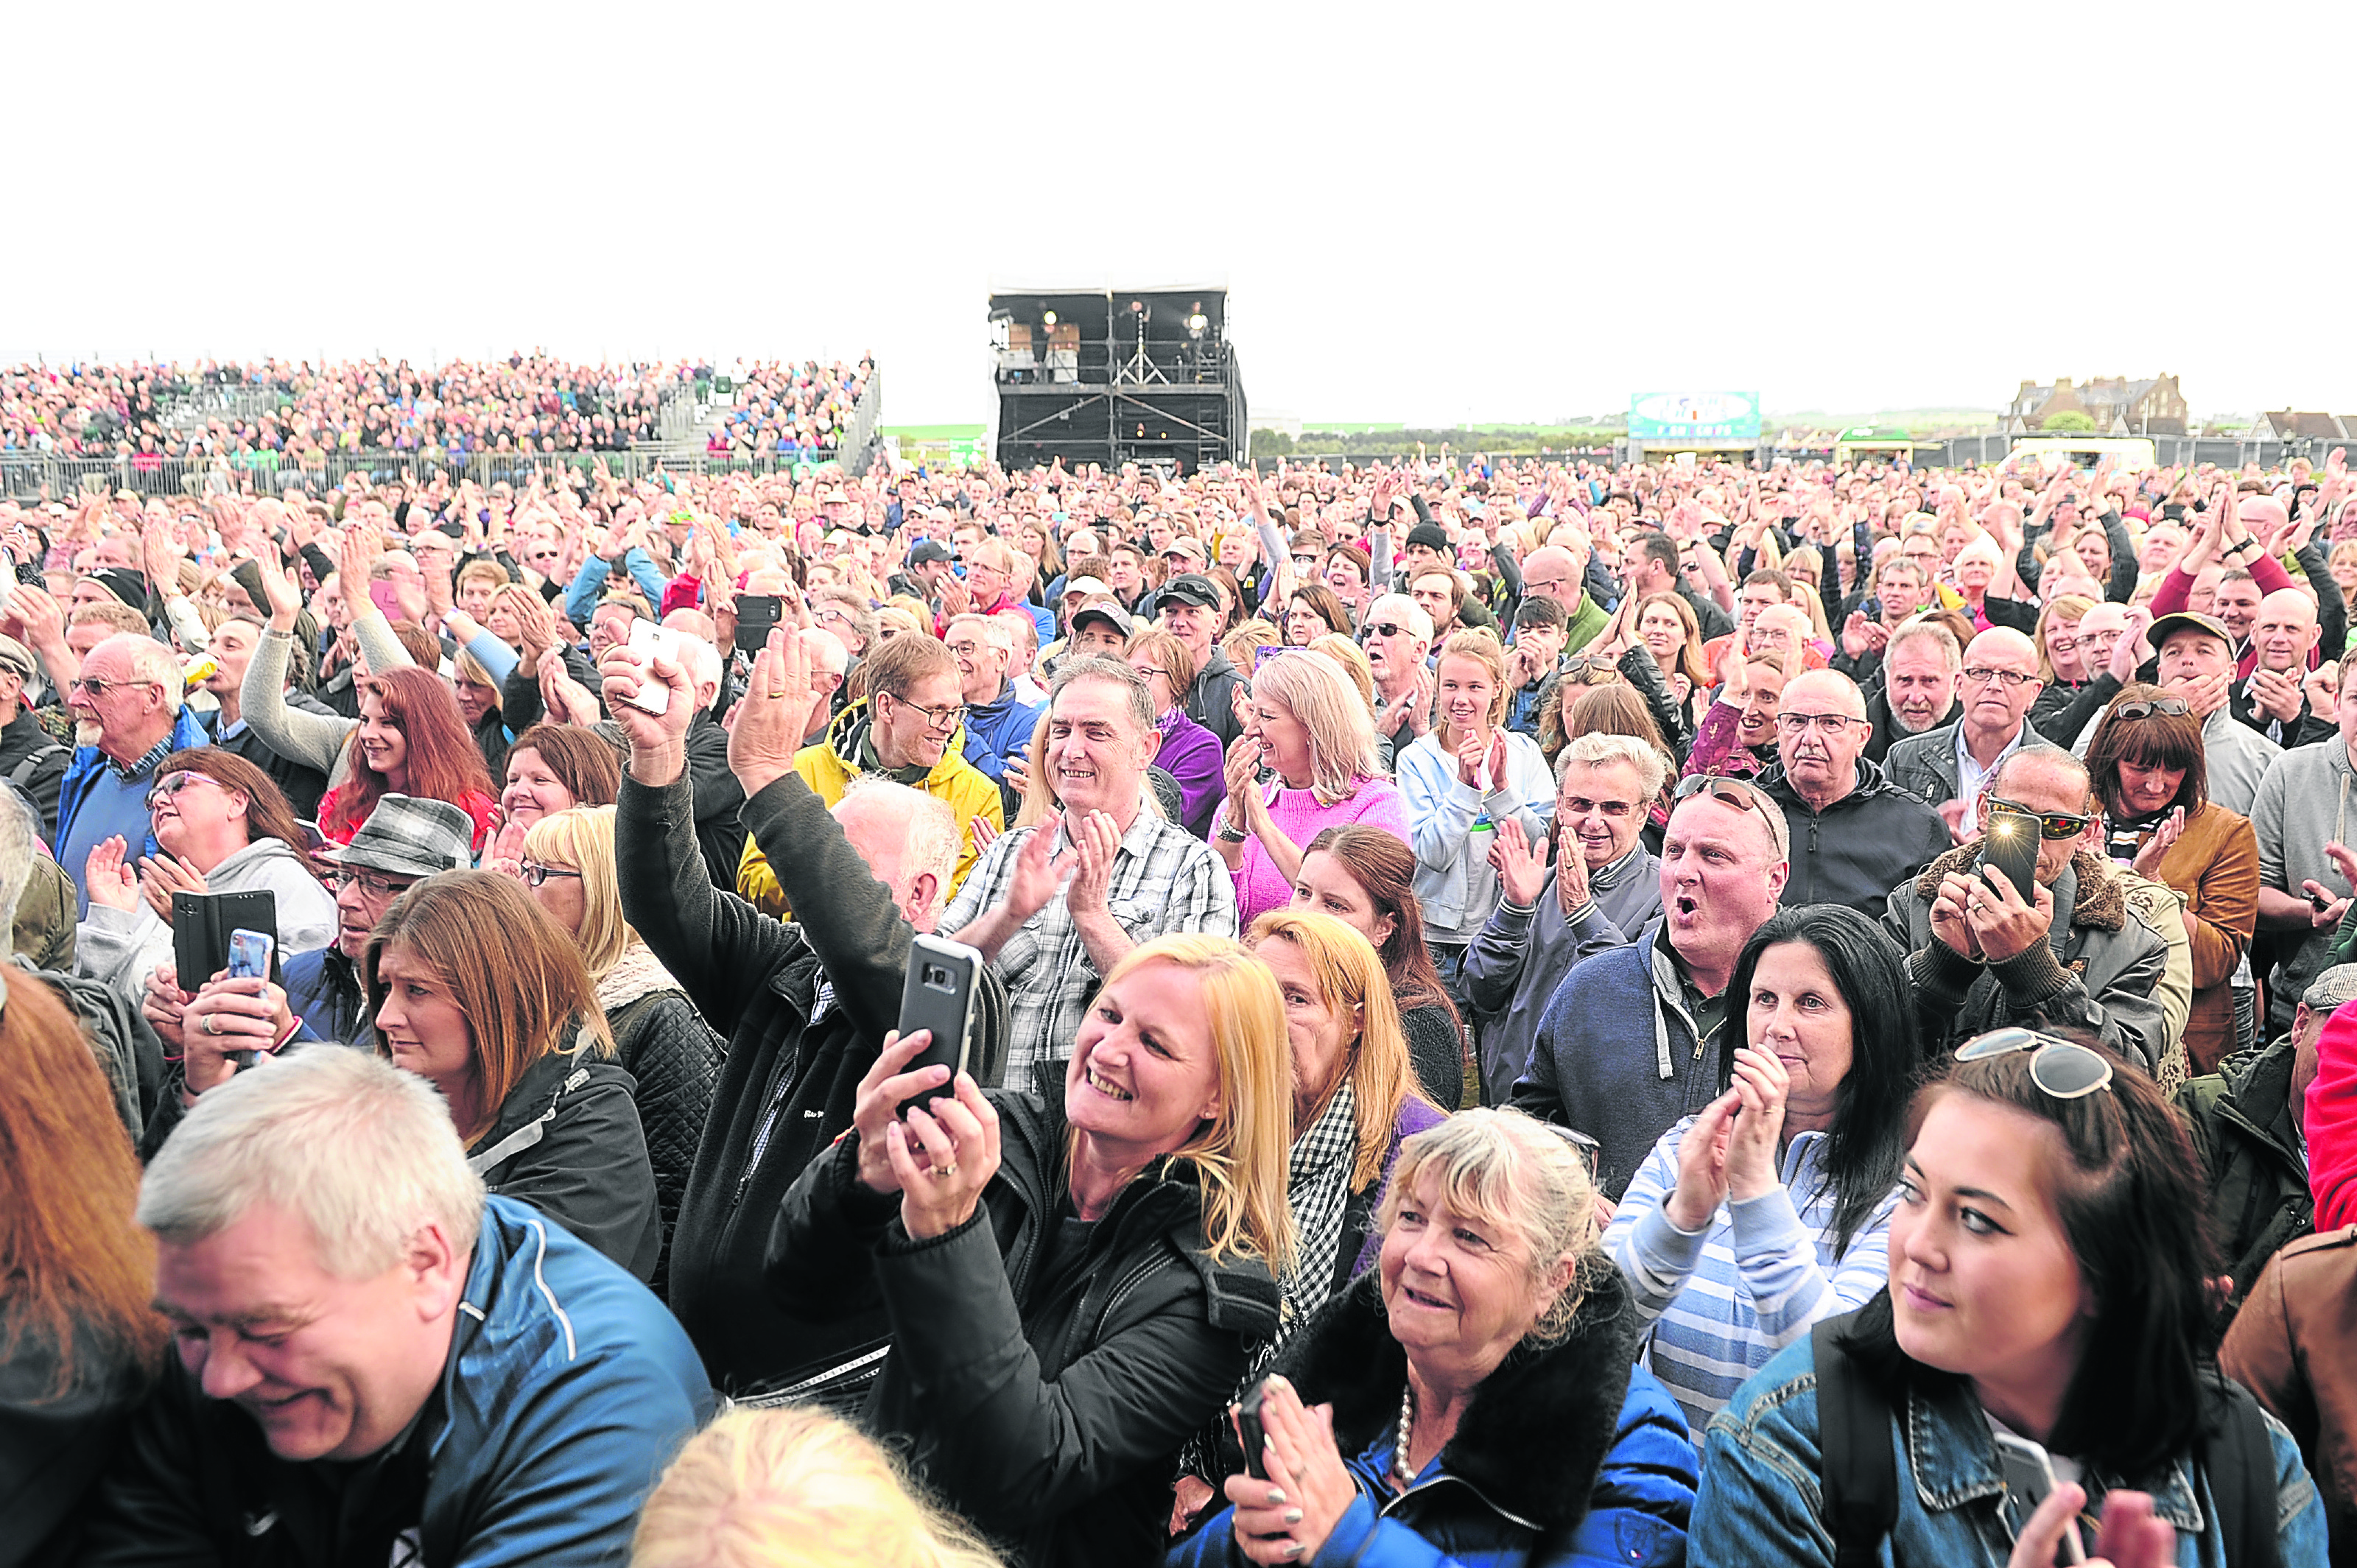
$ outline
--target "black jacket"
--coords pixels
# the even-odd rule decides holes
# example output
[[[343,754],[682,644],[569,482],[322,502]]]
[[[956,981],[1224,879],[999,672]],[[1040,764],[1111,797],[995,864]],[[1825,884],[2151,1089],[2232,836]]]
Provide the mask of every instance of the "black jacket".
[[[864,1320],[806,1321],[782,1313],[761,1283],[770,1224],[789,1187],[827,1143],[851,1128],[856,1089],[897,1019],[911,931],[817,796],[790,773],[747,803],[743,816],[803,918],[788,925],[712,886],[694,837],[694,787],[687,776],[654,789],[624,776],[617,809],[618,874],[623,911],[705,1020],[728,1042],[681,1200],[670,1253],[670,1303],[720,1390],[738,1394],[783,1386],[835,1365],[841,1355],[882,1337],[881,1308]],[[995,1083],[1003,1058],[1004,991],[986,972],[977,1080]]]
[[[2175,1097],[2203,1161],[2211,1209],[2233,1288],[2230,1305],[2238,1306],[2280,1247],[2313,1230],[2314,1206],[2298,1120],[2299,1112],[2288,1101],[2296,1051],[2288,1035],[2265,1048],[2227,1058],[2216,1074],[2197,1077],[2179,1089]]]
[[[527,1068],[501,1105],[492,1126],[470,1147],[468,1162],[490,1192],[529,1202],[642,1282],[650,1279],[659,1257],[662,1236],[654,1181],[629,1073],[611,1061],[550,1051]]]
[[[685,739],[688,773],[692,782],[696,834],[708,877],[715,887],[733,890],[747,833],[739,813],[746,801],[743,789],[728,762],[728,733],[707,713],[697,713],[692,723]]]
[[[326,773],[285,757],[264,743],[249,725],[225,740],[219,736],[219,715],[215,713],[207,727],[216,747],[238,756],[262,770],[276,783],[297,819],[316,820],[319,802],[328,784]],[[289,691],[285,697],[289,709],[334,717],[333,710],[300,691]]]
[[[1954,840],[1937,811],[1915,796],[1889,781],[1878,765],[1860,759],[1857,788],[1819,812],[1799,795],[1780,767],[1760,780],[1760,786],[1782,807],[1790,836],[1790,873],[1780,901],[1785,908],[1817,903],[1843,903],[1875,919],[1886,911],[1890,889],[1952,847]]]
[[[1862,756],[1865,761],[1879,765],[1891,744],[1907,737],[1909,733],[1900,727],[1890,709],[1886,690],[1878,682],[1873,686],[1867,706],[1867,716],[1874,728]],[[1952,700],[1950,707],[1932,728],[1953,724],[1962,718],[1961,700]]]
[[[1275,1332],[1277,1288],[1259,1262],[1214,1262],[1204,1252],[1201,1193],[1188,1165],[1168,1161],[1132,1182],[1086,1233],[1084,1263],[1053,1271],[1062,1288],[1047,1289],[1039,1271],[1047,1244],[1070,1220],[1061,1101],[996,1090],[1003,1158],[973,1221],[937,1239],[913,1241],[899,1223],[897,1198],[873,1194],[857,1180],[857,1145],[847,1139],[806,1170],[780,1209],[770,1249],[770,1279],[791,1306],[813,1316],[858,1310],[880,1298],[893,1328],[893,1348],[869,1400],[866,1423],[876,1434],[906,1440],[913,1467],[959,1513],[1009,1549],[1009,1561],[1037,1568],[1148,1563],[1160,1561],[1178,1448],[1231,1397],[1247,1367],[1247,1345]]]
[[[0,729],[0,776],[19,787],[38,809],[40,832],[44,843],[54,843],[62,779],[74,748],[55,739],[41,725],[31,710],[19,705],[16,716]]]
[[[665,1249],[650,1281],[660,1296],[667,1292],[669,1245],[694,1158],[709,1112],[724,1045],[678,989],[667,986],[637,996],[608,1010],[608,1022],[616,1039],[616,1059],[636,1082],[635,1095],[655,1185]]]
[[[19,1323],[0,1369],[0,1561],[15,1568],[59,1568],[74,1561],[93,1485],[122,1444],[123,1423],[145,1393],[150,1380],[145,1369],[93,1335],[84,1337],[61,1394],[56,1386],[61,1359],[56,1337],[38,1326]]]
[[[2105,670],[2085,682],[2073,686],[2058,682],[2048,684],[2035,700],[2028,716],[2031,728],[2047,742],[2066,750],[2072,749],[2082,730],[2119,693],[2123,684]]]
[[[1233,695],[1238,687],[1248,687],[1248,682],[1232,664],[1222,650],[1214,645],[1208,660],[1185,694],[1182,704],[1187,715],[1216,735],[1223,749],[1232,746],[1242,732],[1233,710]]]

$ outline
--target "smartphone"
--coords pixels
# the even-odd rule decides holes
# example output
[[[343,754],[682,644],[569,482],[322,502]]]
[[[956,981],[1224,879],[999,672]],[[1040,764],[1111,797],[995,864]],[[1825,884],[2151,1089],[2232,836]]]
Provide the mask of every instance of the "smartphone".
[[[2013,1525],[2018,1535],[2034,1511],[2054,1489],[2057,1484],[2048,1454],[2040,1444],[2008,1433],[1993,1433],[2000,1461],[2007,1495],[2018,1511]],[[2061,1548],[2061,1560],[2067,1563],[2083,1563],[2086,1558],[2075,1520],[2066,1523]]]
[[[649,671],[652,659],[659,655],[683,670],[683,635],[676,630],[667,629],[641,618],[633,620],[628,641],[629,650],[637,658],[642,671]],[[654,680],[649,672],[632,703],[649,714],[666,713],[671,693],[668,687]]]
[[[1248,1475],[1256,1479],[1266,1479],[1265,1456],[1266,1438],[1261,1416],[1262,1406],[1266,1394],[1266,1379],[1254,1382],[1238,1402],[1235,1412],[1235,1422]]]
[[[2334,900],[2329,894],[2316,893],[2309,896],[2309,903],[2316,912],[2321,914],[2329,909]]]
[[[782,616],[783,596],[775,595],[738,595],[736,600],[737,626],[736,648],[748,654],[757,654],[766,646],[769,634],[779,625]]]
[[[315,819],[296,819],[296,825],[303,834],[305,851],[307,854],[316,854],[328,846],[328,843]]]
[[[902,1071],[912,1072],[934,1064],[949,1068],[952,1078],[966,1070],[980,976],[985,961],[978,950],[963,943],[920,933],[911,939],[898,1026],[902,1038],[920,1030],[931,1031],[931,1042]],[[909,1110],[954,1092],[949,1083],[921,1092],[900,1104],[896,1114],[904,1117]]]
[[[274,935],[239,928],[229,934],[226,972],[229,978],[268,978],[274,947]],[[242,1071],[254,1066],[258,1052],[249,1048],[225,1053],[234,1070]]]
[[[2036,817],[2000,807],[1992,807],[1977,859],[1986,881],[1986,869],[1992,867],[2002,873],[2016,893],[2028,901],[2031,899],[2039,851],[2040,826]]]

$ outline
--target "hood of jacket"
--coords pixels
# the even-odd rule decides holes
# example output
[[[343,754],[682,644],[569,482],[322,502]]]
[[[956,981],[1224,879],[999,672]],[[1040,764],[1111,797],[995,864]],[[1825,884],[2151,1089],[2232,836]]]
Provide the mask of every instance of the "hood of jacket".
[[[2128,913],[2124,888],[2104,861],[2083,849],[2074,852],[2070,869],[2073,875],[2067,913],[2069,926],[2112,931],[2123,930]],[[1915,894],[1928,901],[1936,896],[1941,879],[1949,873],[1964,873],[1973,866],[1978,847],[1976,843],[1959,845],[1934,860],[1914,881]]]
[[[1817,815],[1828,816],[1860,806],[1883,796],[1892,794],[1908,795],[1907,791],[1892,782],[1882,765],[1861,756],[1857,761],[1856,788],[1817,812],[1788,780],[1783,767],[1779,763],[1758,780],[1759,786],[1783,805]]]
[[[869,699],[862,698],[846,705],[830,723],[823,741],[840,767],[853,778],[866,772],[859,758],[871,722]],[[965,726],[962,721],[945,743],[942,756],[928,774],[928,781],[940,779],[955,767],[963,763]]]
[[[1566,1530],[1586,1516],[1600,1468],[1614,1442],[1636,1352],[1638,1324],[1627,1284],[1601,1253],[1582,1260],[1577,1283],[1585,1294],[1568,1333],[1550,1346],[1525,1340],[1475,1391],[1440,1459],[1443,1471],[1472,1487],[1491,1508],[1540,1530]],[[1331,1402],[1336,1444],[1346,1456],[1362,1452],[1398,1419],[1406,1354],[1390,1331],[1378,1273],[1370,1271],[1321,1308],[1279,1355],[1275,1367],[1294,1381],[1306,1404]]]

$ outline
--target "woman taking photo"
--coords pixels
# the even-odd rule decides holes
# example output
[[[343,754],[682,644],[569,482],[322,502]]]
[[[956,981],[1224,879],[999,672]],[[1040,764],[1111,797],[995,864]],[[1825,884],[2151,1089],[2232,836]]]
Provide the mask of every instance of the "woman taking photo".
[[[1405,843],[1386,829],[1351,825],[1323,829],[1310,841],[1297,875],[1290,908],[1323,913],[1343,921],[1371,943],[1382,961],[1418,1079],[1426,1097],[1443,1109],[1454,1112],[1462,1103],[1466,1075],[1465,1030],[1442,984],[1425,940],[1420,904],[1414,890],[1415,857]]]
[[[1428,944],[1451,998],[1465,1007],[1459,972],[1465,950],[1499,902],[1498,875],[1489,861],[1496,822],[1512,817],[1534,841],[1544,835],[1554,807],[1554,777],[1535,740],[1501,727],[1509,697],[1500,646],[1487,632],[1458,632],[1447,641],[1436,670],[1437,715],[1432,732],[1417,739],[1399,758],[1399,777],[1418,866],[1415,889],[1426,914]]]
[[[1277,1329],[1276,1276],[1291,1271],[1296,1251],[1286,1195],[1290,1090],[1285,1010],[1271,972],[1234,941],[1174,935],[1136,947],[1109,973],[1076,1037],[1060,1098],[981,1089],[941,1066],[908,1070],[928,1035],[890,1036],[856,1098],[855,1132],[809,1165],[786,1196],[770,1239],[767,1281],[781,1311],[817,1323],[882,1305],[894,1340],[865,1412],[871,1434],[904,1444],[914,1469],[942,1500],[1032,1568],[1150,1561],[1164,1542],[1178,1449],[1229,1399],[1247,1367],[1247,1348]],[[953,1091],[897,1115],[919,1093]]]
[[[2182,1041],[2191,1076],[2209,1074],[2238,1046],[2237,993],[2232,983],[2253,940],[2261,875],[2256,839],[2250,820],[2207,799],[2202,723],[2182,701],[2159,687],[2140,682],[2125,687],[2110,704],[2089,744],[2086,757],[2092,789],[2104,810],[2108,857],[2177,892],[2183,901],[2179,913],[2191,953],[2193,997]]]
[[[1325,656],[1305,650],[1275,657],[1257,671],[1248,699],[1248,727],[1225,757],[1226,801],[1211,845],[1233,875],[1239,921],[1247,925],[1262,912],[1289,904],[1304,846],[1326,827],[1356,823],[1407,835],[1407,821],[1399,787],[1374,771],[1372,715],[1340,665]]]
[[[1153,765],[1170,774],[1178,784],[1181,799],[1180,824],[1199,837],[1206,835],[1224,794],[1222,748],[1216,736],[1185,713],[1182,698],[1193,684],[1196,670],[1193,655],[1176,636],[1160,628],[1142,627],[1130,639],[1125,660],[1146,682],[1157,715],[1157,724],[1161,738]],[[1044,755],[1035,736],[1031,755]]]
[[[2050,1565],[2072,1515],[2101,1509],[2102,1533],[2083,1549],[2121,1563],[2238,1568],[2325,1562],[2323,1511],[2291,1438],[2258,1420],[2249,1395],[2209,1365],[2218,1283],[2198,1156],[2178,1112],[2147,1076],[2093,1047],[2010,1028],[1968,1042],[1949,1075],[1915,1095],[1889,1247],[1889,1289],[1856,1313],[1778,1352],[1709,1423],[1690,1556],[1695,1563],[1831,1564],[1836,1523],[1818,1523],[1819,1456],[1829,1441],[1890,1447],[1889,1556],[1896,1568],[2007,1561],[2015,1568]],[[2044,1448],[2061,1484],[2029,1518],[2007,1492],[1991,1430]],[[1870,1537],[1842,1543],[1870,1557],[1881,1543]],[[1820,1398],[1829,1375],[1839,1397]]]
[[[1740,955],[1725,995],[1742,1005],[1743,1045],[1732,1052],[1732,1089],[1666,1133],[1630,1183],[1603,1241],[1629,1282],[1641,1318],[1653,1326],[1647,1362],[1677,1399],[1696,1438],[1745,1378],[1817,1320],[1858,1306],[1885,1284],[1887,1232],[1901,1151],[1900,1122],[1917,1057],[1908,1028],[1913,1001],[1901,954],[1867,918],[1844,906],[1818,905],[1778,912],[1758,929]]]
[[[1265,1475],[1225,1477],[1225,1507],[1167,1554],[1171,1568],[1239,1568],[1243,1564],[1476,1564],[1516,1568],[1682,1563],[1696,1464],[1675,1407],[1652,1373],[1632,1365],[1638,1330],[1624,1283],[1598,1249],[1594,1191],[1577,1149],[1558,1133],[1518,1111],[1473,1109],[1405,1142],[1383,1199],[1378,1262],[1306,1325],[1282,1350],[1261,1406]]]
[[[524,835],[516,875],[539,908],[575,940],[613,1037],[615,1060],[635,1081],[633,1093],[655,1181],[665,1251],[711,1103],[724,1046],[622,915],[615,860],[615,807],[604,805],[565,810],[537,818]],[[662,1294],[667,1259],[659,1262],[651,1282]],[[583,732],[588,743],[610,753],[605,743]]]

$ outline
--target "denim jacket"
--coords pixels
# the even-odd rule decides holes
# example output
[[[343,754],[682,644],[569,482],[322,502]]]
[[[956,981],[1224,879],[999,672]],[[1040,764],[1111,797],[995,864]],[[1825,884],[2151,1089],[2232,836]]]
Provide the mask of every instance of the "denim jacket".
[[[1707,1426],[1701,1483],[1689,1537],[1690,1565],[1832,1564],[1834,1541],[1820,1515],[1817,1391],[1811,1341],[1803,1337],[1780,1352],[1744,1385]],[[1897,1444],[1899,1511],[1879,1561],[1894,1568],[2004,1568],[2014,1537],[1996,1452],[1983,1412],[1969,1392],[1931,1394],[1910,1391],[1903,1438],[1894,1413],[1891,1438]],[[2153,1495],[2156,1515],[2176,1530],[2179,1568],[2226,1568],[2208,1479],[2181,1456],[2161,1476],[2145,1478],[2135,1487]],[[2283,1568],[2319,1568],[2327,1562],[2324,1513],[2294,1440],[2271,1416],[2267,1422],[2278,1474],[2278,1543]]]

